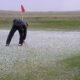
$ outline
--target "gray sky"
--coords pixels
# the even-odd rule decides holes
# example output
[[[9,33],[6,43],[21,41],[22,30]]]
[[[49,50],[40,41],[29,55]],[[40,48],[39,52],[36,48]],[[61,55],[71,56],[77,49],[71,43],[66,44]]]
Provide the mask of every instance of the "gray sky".
[[[80,0],[0,0],[0,10],[14,10],[18,11],[16,10],[20,11],[20,5],[23,4],[27,12],[28,11],[80,11]]]

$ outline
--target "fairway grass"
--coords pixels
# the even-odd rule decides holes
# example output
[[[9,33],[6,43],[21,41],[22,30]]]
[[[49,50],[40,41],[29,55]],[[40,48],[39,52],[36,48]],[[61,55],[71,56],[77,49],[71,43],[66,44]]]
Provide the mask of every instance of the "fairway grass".
[[[35,19],[30,19],[32,20],[28,20],[27,19],[28,25],[29,23],[28,30],[39,30],[37,31],[41,30],[54,31],[79,31],[80,29],[80,21],[78,20],[52,20],[38,19],[39,20]],[[0,21],[0,29],[10,29],[12,26],[12,21],[6,21],[8,22],[4,21]],[[25,19],[25,21],[26,21],[26,20]]]
[[[29,29],[37,30],[35,29],[42,30],[51,30],[56,31],[54,30],[59,30],[62,31],[60,30],[65,31],[73,31],[71,30],[75,31],[79,31],[80,29],[80,20],[50,20],[40,19],[36,20],[38,19],[34,20],[33,18],[33,21],[30,21],[29,26],[30,26]]]
[[[2,71],[4,72],[0,73],[2,76],[0,78],[2,80],[80,80],[80,65],[77,65],[80,63],[78,63],[80,60],[80,56],[76,57],[78,56],[72,56],[74,57],[70,57],[58,62],[57,62],[53,65],[54,64],[50,64],[46,66],[39,63],[40,64],[31,63],[30,61],[28,62],[29,61],[24,62],[20,62],[16,61],[13,66],[12,69],[13,69],[10,73],[10,71],[5,72],[7,71]],[[75,66],[72,66],[73,65]]]
[[[7,36],[9,32],[9,30],[0,30],[0,64],[0,79],[3,80],[80,80],[80,76],[79,78],[80,72],[80,63],[79,65],[80,57],[80,32],[74,32],[54,31],[28,31],[28,33],[27,37],[26,42],[22,47],[18,46],[18,40],[19,36],[18,32],[16,32],[11,42],[10,46],[6,47],[5,44]]]

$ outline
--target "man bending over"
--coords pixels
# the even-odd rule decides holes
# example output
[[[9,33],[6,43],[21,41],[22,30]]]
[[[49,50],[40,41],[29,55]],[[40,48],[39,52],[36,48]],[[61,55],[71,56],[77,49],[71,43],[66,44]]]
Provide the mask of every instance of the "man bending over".
[[[17,29],[18,31],[20,36],[19,40],[19,44],[17,45],[22,46],[26,38],[27,32],[28,23],[26,23],[19,19],[14,19],[13,22],[13,24],[8,36],[6,42],[6,46],[10,46],[9,45],[13,36],[16,31]]]

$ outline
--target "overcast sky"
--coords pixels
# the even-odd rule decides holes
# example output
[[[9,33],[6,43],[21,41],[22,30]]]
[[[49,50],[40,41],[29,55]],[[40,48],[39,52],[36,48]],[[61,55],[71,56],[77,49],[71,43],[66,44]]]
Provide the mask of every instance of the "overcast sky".
[[[28,11],[80,11],[80,0],[0,0],[0,10],[14,10],[18,11],[16,10],[20,11],[20,7],[22,3],[23,4],[27,12]]]

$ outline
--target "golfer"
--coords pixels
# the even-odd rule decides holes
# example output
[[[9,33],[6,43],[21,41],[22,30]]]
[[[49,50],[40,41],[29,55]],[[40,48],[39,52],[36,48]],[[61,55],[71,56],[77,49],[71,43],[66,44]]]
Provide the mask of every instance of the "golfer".
[[[21,19],[14,19],[13,22],[13,24],[8,36],[6,42],[6,46],[10,46],[9,45],[13,36],[16,31],[17,29],[18,31],[20,36],[19,39],[19,44],[17,45],[22,46],[26,38],[27,32],[28,23],[23,22]]]

